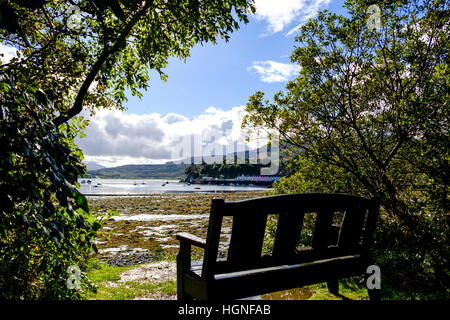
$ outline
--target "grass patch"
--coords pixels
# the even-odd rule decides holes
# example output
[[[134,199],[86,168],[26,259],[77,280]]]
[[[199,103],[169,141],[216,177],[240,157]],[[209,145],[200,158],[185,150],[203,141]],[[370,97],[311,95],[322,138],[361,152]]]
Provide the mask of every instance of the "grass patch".
[[[337,296],[330,293],[326,283],[322,283],[310,286],[313,293],[309,300],[368,300],[369,298],[367,290],[362,280],[362,277],[355,276],[355,277],[346,278],[338,281],[339,285],[339,293]]]
[[[321,284],[310,286],[310,288],[313,292],[312,296],[308,300],[369,300],[368,294],[366,289],[359,288],[355,290],[356,289],[351,289],[347,287],[341,283],[339,283],[339,295],[334,295],[329,292],[326,284]]]
[[[360,286],[357,279],[344,279],[339,281],[339,295],[333,295],[328,290],[327,283],[322,283],[311,285],[289,290],[266,294],[262,296],[263,300],[367,300],[369,299],[367,291],[365,288]]]
[[[120,280],[120,274],[125,271],[137,267],[138,265],[123,267],[110,266],[105,263],[99,263],[94,266],[88,267],[86,274],[89,279],[97,283],[113,281],[117,281]]]
[[[108,264],[100,262],[97,260],[91,260],[86,271],[86,275],[96,286],[98,290],[94,293],[88,293],[84,298],[88,300],[131,300],[140,297],[150,297],[156,294],[176,294],[177,288],[175,280],[157,283],[134,281],[120,282],[120,275],[125,271],[139,267],[140,265],[136,265],[124,267],[109,266]]]
[[[154,296],[155,293],[162,294],[176,294],[176,281],[167,281],[155,284],[135,281],[130,281],[122,283],[114,285],[116,286],[105,285],[105,283],[100,283],[97,290],[97,293],[87,298],[93,300],[130,300],[134,299],[138,297],[149,297]]]

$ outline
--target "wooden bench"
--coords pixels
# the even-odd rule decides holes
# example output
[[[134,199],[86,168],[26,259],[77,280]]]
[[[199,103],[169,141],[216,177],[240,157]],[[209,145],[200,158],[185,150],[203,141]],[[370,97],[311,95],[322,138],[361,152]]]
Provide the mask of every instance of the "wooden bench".
[[[375,231],[379,208],[378,201],[347,194],[308,193],[271,196],[232,202],[226,202],[222,199],[213,199],[212,203],[206,240],[186,233],[180,233],[175,236],[180,242],[180,248],[177,258],[177,280],[178,300],[200,299],[204,300],[237,299],[319,283],[327,282],[330,293],[338,294],[338,279],[359,275],[366,275],[367,266],[372,264],[369,253]],[[231,236],[226,258],[218,259],[219,242],[223,217],[233,217]],[[311,247],[298,247],[305,213],[316,213]],[[268,215],[278,215],[272,254],[262,254],[262,250]],[[191,246],[196,246],[204,249],[203,262],[191,263]],[[337,212],[344,212],[342,223],[333,225],[333,215]],[[379,290],[368,290],[371,299],[379,298]]]

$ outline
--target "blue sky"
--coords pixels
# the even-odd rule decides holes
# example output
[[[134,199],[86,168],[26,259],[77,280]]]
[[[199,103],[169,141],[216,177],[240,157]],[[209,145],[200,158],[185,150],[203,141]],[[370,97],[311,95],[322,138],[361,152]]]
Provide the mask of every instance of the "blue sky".
[[[273,7],[285,6],[286,15],[291,15],[292,19],[283,25],[281,30],[275,32],[273,28],[276,23],[272,21],[270,15],[251,17],[249,24],[242,24],[240,29],[232,34],[228,42],[221,40],[215,45],[210,44],[198,45],[193,48],[190,58],[185,62],[178,59],[171,59],[167,67],[164,71],[168,76],[167,82],[160,80],[157,72],[152,72],[151,87],[148,91],[144,92],[141,100],[128,94],[127,112],[141,114],[155,112],[165,114],[172,112],[181,114],[191,119],[211,106],[226,109],[245,104],[249,96],[259,90],[265,92],[268,97],[283,89],[287,78],[291,79],[296,77],[294,73],[287,77],[282,77],[264,80],[252,66],[257,62],[266,67],[262,62],[271,61],[290,65],[290,55],[294,49],[296,32],[286,35],[309,15],[308,11],[318,3],[318,10],[325,8],[333,12],[342,12],[343,0],[321,1],[297,1],[270,0],[271,4],[261,4],[266,6],[268,12]],[[290,12],[303,3],[306,7],[295,12]],[[279,13],[278,21],[283,19],[282,13]],[[275,13],[273,19],[277,19]]]
[[[264,135],[252,137],[249,143],[244,141],[248,136],[246,131],[241,129],[242,118],[245,114],[245,106],[249,97],[257,91],[264,91],[268,100],[277,92],[284,89],[288,80],[294,79],[301,67],[291,63],[290,56],[294,48],[298,27],[321,10],[326,9],[335,13],[345,14],[342,0],[255,0],[257,14],[250,17],[250,22],[232,34],[228,42],[220,40],[216,45],[208,44],[194,46],[186,62],[170,58],[167,68],[163,70],[168,76],[167,82],[162,81],[157,72],[151,72],[151,86],[140,99],[127,93],[126,111],[102,110],[92,117],[85,138],[76,141],[84,152],[86,163],[94,163],[109,167],[127,164],[161,163],[185,157],[185,153],[179,151],[183,137],[195,135],[201,136],[204,141],[217,142],[219,150],[236,143],[243,143],[249,149],[260,147],[266,143]],[[203,148],[200,152],[205,156],[205,152]]]
[[[285,37],[279,34],[268,36],[261,36],[265,26],[264,22],[253,21],[232,34],[229,42],[221,41],[215,45],[210,44],[198,45],[192,49],[191,56],[186,62],[175,59],[170,60],[168,66],[164,71],[168,76],[167,82],[160,80],[157,72],[152,72],[151,88],[144,93],[142,99],[128,95],[129,100],[126,104],[128,112],[141,113],[157,112],[164,113],[172,112],[179,113],[191,118],[203,111],[210,106],[217,106],[224,108],[245,104],[249,96],[258,90],[271,94],[283,87],[283,81],[270,83],[261,81],[260,76],[250,69],[255,61],[266,61],[270,60],[282,63],[290,63],[290,53],[293,47],[294,36]]]

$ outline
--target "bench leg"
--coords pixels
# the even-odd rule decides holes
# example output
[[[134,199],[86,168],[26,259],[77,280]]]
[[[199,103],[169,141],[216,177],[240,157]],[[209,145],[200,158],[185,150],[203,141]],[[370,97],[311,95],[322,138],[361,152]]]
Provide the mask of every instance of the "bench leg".
[[[192,297],[188,296],[185,292],[184,288],[183,275],[183,270],[180,266],[177,271],[177,300],[186,300],[184,301],[192,300]]]
[[[338,295],[339,293],[339,289],[338,280],[327,281],[327,286],[330,293],[334,295]]]
[[[185,242],[180,242],[180,249],[176,259],[177,267],[177,300],[192,300],[192,298],[185,293],[184,286],[184,280],[183,282],[185,272],[190,268],[191,262],[191,249],[190,244],[186,244]]]
[[[380,289],[367,289],[370,301],[380,301],[381,299]]]
[[[178,290],[177,293],[177,300],[188,301],[194,300],[191,298],[193,297],[191,297],[182,291],[183,290]]]
[[[177,300],[184,300],[185,298],[184,290],[183,286],[182,279],[181,277],[178,277],[177,282]]]

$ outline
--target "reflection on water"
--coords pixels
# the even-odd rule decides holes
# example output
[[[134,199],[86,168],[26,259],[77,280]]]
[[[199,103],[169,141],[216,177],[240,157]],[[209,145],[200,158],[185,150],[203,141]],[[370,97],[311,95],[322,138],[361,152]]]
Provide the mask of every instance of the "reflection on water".
[[[128,195],[160,193],[195,192],[232,192],[255,191],[261,191],[268,190],[268,188],[262,187],[247,186],[243,185],[239,186],[213,185],[203,185],[182,183],[177,180],[140,180],[118,179],[79,179],[80,186],[79,191],[86,195]]]

